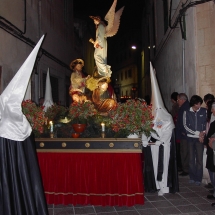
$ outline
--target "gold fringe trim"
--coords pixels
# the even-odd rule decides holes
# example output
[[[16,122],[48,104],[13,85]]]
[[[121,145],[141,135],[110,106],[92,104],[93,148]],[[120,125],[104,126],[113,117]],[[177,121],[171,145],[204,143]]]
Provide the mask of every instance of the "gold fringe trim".
[[[45,192],[46,194],[55,195],[72,195],[77,196],[77,195],[92,196],[125,196],[132,197],[138,195],[145,195],[142,193],[126,194],[117,194],[119,193],[112,194],[108,193],[102,194],[88,193],[90,194],[84,193],[74,193],[70,192],[66,193],[56,192],[58,193],[54,192]]]

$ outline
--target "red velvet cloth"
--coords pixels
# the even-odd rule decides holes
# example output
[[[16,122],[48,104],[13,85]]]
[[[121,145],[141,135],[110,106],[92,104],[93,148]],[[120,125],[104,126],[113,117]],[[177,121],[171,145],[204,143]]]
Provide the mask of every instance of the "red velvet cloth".
[[[77,205],[75,204],[85,205],[89,204],[93,205],[112,206],[116,205],[121,206],[132,206],[136,204],[144,204],[144,194],[141,154],[131,153],[41,153],[38,154],[39,163],[42,175],[43,183],[47,201],[48,204],[70,204]]]

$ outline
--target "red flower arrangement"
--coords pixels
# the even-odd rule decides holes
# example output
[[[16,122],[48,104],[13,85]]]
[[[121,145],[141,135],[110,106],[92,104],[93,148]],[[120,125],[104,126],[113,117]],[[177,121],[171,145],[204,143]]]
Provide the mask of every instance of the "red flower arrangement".
[[[112,129],[116,132],[120,132],[118,131],[123,130],[127,135],[137,133],[141,133],[141,132],[145,133],[146,136],[149,136],[151,131],[153,131],[153,122],[152,109],[150,105],[149,107],[143,99],[143,101],[139,99],[130,99],[132,100],[127,100],[126,103],[118,103],[116,109],[110,111],[108,116],[112,119],[111,124]]]
[[[91,101],[87,101],[82,103],[78,102],[74,102],[70,105],[69,110],[68,118],[72,120],[73,123],[86,123],[86,122],[88,118],[93,116],[97,114],[97,111],[94,106],[92,102]]]
[[[44,115],[43,107],[40,107],[35,104],[35,103],[30,100],[26,100],[22,102],[22,111],[24,115],[25,115],[31,126],[33,131],[36,133],[43,133],[43,126],[46,120],[46,117]]]

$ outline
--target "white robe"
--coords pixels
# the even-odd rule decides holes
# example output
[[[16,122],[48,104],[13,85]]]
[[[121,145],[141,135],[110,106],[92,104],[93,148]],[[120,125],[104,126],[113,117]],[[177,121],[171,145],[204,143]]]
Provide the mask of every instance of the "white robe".
[[[96,48],[95,47],[94,57],[96,65],[98,69],[98,73],[102,76],[107,77],[111,77],[112,72],[109,65],[107,65],[107,40],[105,37],[105,28],[106,26],[101,22],[98,26],[97,30],[96,31],[96,43],[97,41],[100,47]]]
[[[160,137],[158,138],[158,137],[156,138],[160,141],[156,141],[156,144],[151,146],[151,150],[153,163],[155,179],[157,189],[159,189],[164,193],[169,193],[169,187],[167,187],[168,168],[169,166],[170,148],[170,141],[172,133],[172,130],[168,130],[163,133],[164,134],[160,136],[162,133],[162,131],[158,131],[163,129],[161,127],[161,129],[157,129],[157,133],[158,133]],[[158,163],[159,147],[158,143],[161,144],[164,142],[163,147],[164,145],[164,151],[163,170],[162,181],[157,181],[157,173]],[[151,135],[154,136],[156,135]]]
[[[156,110],[154,121],[154,124],[153,129],[158,133],[151,132],[151,136],[156,139],[155,145],[151,145],[151,149],[153,164],[154,172],[156,187],[158,190],[159,188],[162,193],[169,193],[169,188],[167,185],[168,169],[169,165],[170,151],[170,142],[174,125],[172,117],[167,111],[161,108]],[[164,147],[163,173],[162,176],[162,181],[157,181],[158,164],[159,152],[159,147],[162,143]],[[144,146],[148,145],[148,141],[145,140],[145,137],[142,137],[143,145]]]

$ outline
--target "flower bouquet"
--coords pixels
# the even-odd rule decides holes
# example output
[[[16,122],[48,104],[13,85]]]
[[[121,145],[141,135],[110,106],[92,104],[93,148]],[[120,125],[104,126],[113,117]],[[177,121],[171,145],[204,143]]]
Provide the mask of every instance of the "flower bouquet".
[[[112,120],[111,126],[113,130],[117,133],[124,133],[124,136],[127,136],[131,134],[138,134],[142,132],[147,136],[149,136],[151,131],[153,131],[153,119],[151,107],[146,104],[146,102],[139,99],[130,99],[132,100],[128,100],[124,103],[118,103],[116,109],[112,110],[109,112],[109,116]]]
[[[65,118],[66,114],[67,116],[68,108],[65,107],[60,105],[54,104],[48,108],[47,109],[45,113],[45,115],[48,119],[48,121],[52,121],[56,122],[60,120],[61,119]]]
[[[77,102],[73,102],[70,106],[69,109],[68,118],[71,119],[72,123],[75,124],[86,124],[89,117],[91,117],[98,113],[94,106],[92,102],[91,101],[87,101],[82,103]]]
[[[43,132],[44,127],[43,126],[46,120],[46,117],[44,115],[43,107],[38,107],[35,103],[30,100],[26,100],[22,102],[22,111],[23,113],[26,117],[29,122],[36,137],[40,136],[41,132],[42,134]]]

